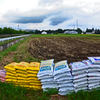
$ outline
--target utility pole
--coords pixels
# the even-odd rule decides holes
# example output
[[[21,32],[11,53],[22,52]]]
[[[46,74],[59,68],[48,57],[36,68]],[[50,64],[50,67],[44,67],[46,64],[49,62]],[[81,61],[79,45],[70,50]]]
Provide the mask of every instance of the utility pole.
[[[75,30],[75,25],[73,25],[73,29]]]
[[[18,31],[19,29],[19,24],[18,26]]]
[[[78,20],[76,20],[76,25],[78,30]]]

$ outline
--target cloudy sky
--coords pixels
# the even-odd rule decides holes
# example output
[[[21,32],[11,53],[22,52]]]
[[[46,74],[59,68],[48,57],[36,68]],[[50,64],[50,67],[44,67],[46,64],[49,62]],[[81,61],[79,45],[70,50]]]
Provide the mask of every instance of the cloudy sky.
[[[37,29],[41,30],[46,29],[56,29],[60,28],[62,29],[66,29],[71,28],[69,29],[77,28],[77,24],[82,30],[85,30],[87,28],[96,28],[100,29],[100,1],[98,0],[0,0],[0,27],[7,27],[18,28],[18,24],[21,29]]]

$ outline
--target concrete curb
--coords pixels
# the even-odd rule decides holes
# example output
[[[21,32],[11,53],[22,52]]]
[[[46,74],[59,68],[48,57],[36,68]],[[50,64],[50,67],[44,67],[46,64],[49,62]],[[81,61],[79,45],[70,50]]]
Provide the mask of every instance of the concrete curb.
[[[13,45],[26,38],[26,37],[22,38],[21,38],[17,40],[13,41],[12,42],[1,45],[0,46],[0,52],[1,52]]]

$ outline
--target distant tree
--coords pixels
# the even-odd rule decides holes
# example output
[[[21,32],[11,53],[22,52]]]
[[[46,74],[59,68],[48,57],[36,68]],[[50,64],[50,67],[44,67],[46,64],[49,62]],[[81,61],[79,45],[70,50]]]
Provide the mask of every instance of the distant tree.
[[[88,29],[87,27],[86,32],[92,32],[92,29]]]
[[[57,30],[56,31],[56,32],[61,33],[65,32],[63,31],[65,30],[59,29]]]
[[[0,34],[3,34],[2,28],[0,28]]]
[[[100,29],[95,29],[95,34],[100,34]]]
[[[92,28],[92,31],[94,31],[94,28]]]
[[[54,34],[58,34],[58,32],[54,32]]]
[[[3,30],[3,34],[8,34],[7,29],[7,27],[4,27]]]
[[[52,30],[51,31],[50,29],[45,31],[49,34],[53,33],[52,32]]]
[[[83,31],[79,28],[77,28],[77,31],[80,35],[82,32]]]
[[[36,30],[35,33],[36,34],[41,34],[41,31],[40,30]]]

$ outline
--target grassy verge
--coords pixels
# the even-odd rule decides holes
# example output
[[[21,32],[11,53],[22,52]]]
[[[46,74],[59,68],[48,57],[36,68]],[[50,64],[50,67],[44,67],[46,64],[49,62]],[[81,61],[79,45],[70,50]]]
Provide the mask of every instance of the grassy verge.
[[[35,34],[31,36],[36,37],[47,37],[60,36],[65,36],[78,37],[100,37],[100,34],[45,34],[47,35],[43,34],[39,34],[37,35]]]
[[[30,37],[26,38],[23,40],[22,40],[14,45],[1,52],[0,53],[0,59],[1,61],[3,57],[8,55],[8,53],[12,51],[16,51],[17,47],[29,38]]]
[[[1,42],[0,41],[0,45],[1,45],[12,42],[13,41],[23,38],[23,37],[20,38],[12,39]]]
[[[57,90],[55,89],[50,90],[52,91],[44,92],[41,90],[27,89],[23,87],[17,86],[15,87],[13,84],[9,83],[1,83],[0,81],[0,100],[50,100],[49,97],[50,99],[50,95],[58,93],[57,92]]]
[[[91,90],[92,91],[82,91],[84,90],[78,91],[76,94],[75,92],[70,94],[67,94],[66,96],[62,96],[56,94],[59,92],[55,89],[48,90],[48,92],[44,92],[41,90],[27,89],[23,87],[17,86],[15,87],[13,84],[9,83],[1,83],[0,81],[0,100],[100,100],[100,88]]]
[[[87,91],[81,90],[76,93],[72,93],[68,95],[67,96],[68,100],[100,100],[100,88],[96,88],[98,89],[92,89],[91,91]]]

